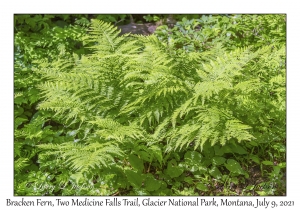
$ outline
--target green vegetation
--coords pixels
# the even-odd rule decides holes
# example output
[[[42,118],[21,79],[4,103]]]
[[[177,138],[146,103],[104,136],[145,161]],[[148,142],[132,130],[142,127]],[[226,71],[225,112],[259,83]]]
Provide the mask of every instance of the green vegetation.
[[[171,28],[163,24],[150,36],[124,34],[120,36],[115,24],[129,22],[129,15],[15,15],[15,90],[14,191],[15,195],[286,195],[285,161],[286,117],[286,55],[285,46],[286,38],[285,15],[174,15],[176,22]],[[164,15],[142,15],[133,18],[166,23]]]

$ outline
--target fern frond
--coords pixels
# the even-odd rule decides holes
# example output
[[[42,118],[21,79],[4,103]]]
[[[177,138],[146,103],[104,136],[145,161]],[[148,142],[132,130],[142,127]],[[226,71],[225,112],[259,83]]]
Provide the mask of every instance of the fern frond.
[[[251,127],[243,124],[238,120],[228,120],[225,125],[226,130],[225,133],[225,137],[228,140],[232,138],[236,138],[240,143],[243,140],[247,140],[249,141],[253,139],[255,139],[256,138],[247,131],[247,130],[251,129]]]
[[[93,48],[98,50],[98,52],[107,53],[115,50],[117,45],[125,38],[121,37],[118,37],[118,33],[116,33],[121,31],[117,29],[117,28],[110,24],[101,20],[93,19],[91,21],[91,26],[89,32],[90,33],[89,40],[98,44],[92,47]]]
[[[57,144],[44,144],[38,145],[38,148],[45,150],[50,150],[50,151],[42,153],[41,156],[54,156],[64,159],[67,167],[68,165],[72,170],[81,172],[85,172],[90,168],[96,168],[109,167],[111,162],[113,162],[115,157],[121,157],[123,154],[119,147],[111,142],[102,143],[96,142],[84,145],[80,143],[67,142],[59,145]]]
[[[187,112],[191,109],[189,108],[193,100],[193,98],[191,98],[188,100],[179,107],[180,108],[175,109],[172,115],[171,121],[174,129],[176,125],[176,119],[179,117],[177,116],[182,117],[184,117],[182,116],[189,113]]]
[[[137,125],[132,124],[128,126],[125,126],[111,119],[107,118],[103,119],[98,117],[95,120],[91,121],[89,121],[89,123],[97,126],[95,133],[103,138],[108,140],[113,139],[115,139],[122,142],[125,138],[125,137],[129,137],[135,139],[144,137],[143,133]]]
[[[234,88],[238,93],[248,94],[249,93],[252,91],[255,91],[260,89],[261,88],[261,84],[259,79],[255,78],[257,79],[251,79],[246,81],[242,81],[235,85]]]
[[[14,161],[14,170],[19,173],[20,172],[21,172],[23,168],[29,165],[29,159],[27,158],[20,158],[22,157],[18,158],[18,159]]]

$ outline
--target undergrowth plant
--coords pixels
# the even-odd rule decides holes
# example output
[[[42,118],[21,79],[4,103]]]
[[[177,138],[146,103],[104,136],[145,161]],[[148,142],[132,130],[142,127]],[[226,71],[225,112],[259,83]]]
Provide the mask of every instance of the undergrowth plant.
[[[175,19],[177,17],[177,23],[171,28],[164,25],[157,28],[156,33],[159,39],[168,44],[172,48],[181,49],[185,51],[205,51],[216,46],[219,42],[228,49],[233,49],[243,47],[250,46],[256,49],[266,45],[284,45],[286,40],[286,15],[203,15],[199,18],[180,17],[174,15]]]
[[[268,44],[264,46],[243,44],[230,40],[233,47],[228,47],[229,40],[221,35],[218,40],[210,40],[212,47],[204,47],[187,50],[181,46],[165,41],[157,35],[146,36],[125,34],[120,36],[117,27],[94,18],[87,33],[82,39],[89,53],[79,56],[68,56],[53,60],[43,60],[32,70],[42,79],[38,81],[37,89],[42,95],[37,107],[38,111],[33,122],[16,132],[17,136],[25,136],[34,148],[32,154],[22,155],[14,165],[19,174],[26,166],[26,161],[35,155],[38,169],[27,169],[29,176],[28,183],[15,184],[15,194],[20,195],[260,195],[280,195],[285,193],[285,149],[284,145],[285,133],[286,99],[285,90],[285,45],[283,41]],[[30,135],[25,131],[34,129],[38,132]],[[57,126],[47,126],[47,122],[57,123]],[[16,143],[15,155],[21,153]]]
[[[14,142],[15,178],[14,176],[16,194],[37,194],[37,191],[30,187],[27,180],[39,171],[37,160],[37,154],[36,145],[41,142],[47,143],[52,142],[63,142],[66,136],[58,136],[68,131],[58,122],[54,122],[48,119],[49,113],[43,112],[39,112],[35,107],[41,99],[40,92],[36,86],[41,80],[40,76],[31,69],[38,66],[40,62],[51,61],[61,58],[71,57],[74,53],[78,55],[83,54],[88,50],[81,47],[83,42],[82,38],[85,33],[85,28],[88,26],[84,24],[85,15],[42,15],[16,14],[14,17],[14,91]],[[29,180],[39,180],[39,178],[35,179]],[[34,183],[44,182],[40,181]]]

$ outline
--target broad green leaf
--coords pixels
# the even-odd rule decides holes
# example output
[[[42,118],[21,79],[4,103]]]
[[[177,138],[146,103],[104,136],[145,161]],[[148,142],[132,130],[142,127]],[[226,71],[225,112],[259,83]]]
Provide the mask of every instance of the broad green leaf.
[[[208,191],[208,187],[202,183],[198,183],[196,186],[197,189],[203,191]]]
[[[15,104],[19,104],[19,105],[23,103],[26,103],[27,101],[23,95],[19,95],[21,96],[16,96],[18,97],[14,98],[14,102]]]
[[[249,185],[244,189],[249,190],[253,190],[255,187],[255,185]]]
[[[168,162],[168,166],[166,172],[171,178],[179,177],[183,172],[184,171],[183,168],[182,168],[178,166],[177,165],[176,161],[174,159]]]
[[[187,169],[192,172],[194,172],[198,170],[202,159],[202,155],[199,153],[195,151],[189,151],[185,153],[184,158],[186,165]]]
[[[241,146],[237,144],[230,144],[230,145],[232,152],[239,154],[248,154],[248,152]]]
[[[274,165],[273,162],[269,161],[262,161],[262,164],[267,165]]]
[[[223,156],[224,153],[231,153],[244,154],[248,154],[248,153],[244,148],[239,145],[235,144],[230,144],[232,143],[219,147],[221,146],[216,146],[214,147],[215,151],[215,155],[219,156]]]
[[[21,115],[24,111],[25,110],[21,107],[17,107],[19,108],[15,108],[14,111],[14,116],[17,117]]]
[[[226,163],[225,166],[230,172],[239,174],[243,174],[244,172],[240,165],[237,161],[232,159],[228,159],[227,161],[227,165]]]
[[[147,174],[147,177],[145,181],[145,186],[146,190],[150,191],[154,191],[159,189],[161,185],[161,182],[160,181],[155,179],[152,174]]]
[[[212,164],[215,165],[221,165],[227,160],[225,158],[217,156],[216,156],[212,158]]]
[[[136,195],[141,196],[148,196],[149,194],[149,192],[148,192],[144,189],[139,188],[141,189],[136,189],[135,187],[133,194],[130,195],[138,196]]]
[[[281,168],[281,167],[277,165],[278,166],[274,166],[273,169],[274,170],[270,173],[276,176],[278,176],[280,172]]]
[[[256,155],[250,155],[250,159],[254,161],[255,163],[259,164],[260,162],[260,160],[258,156]]]
[[[219,156],[223,156],[224,153],[233,153],[233,152],[230,146],[229,145],[226,145],[222,146],[216,146],[214,147],[215,153],[215,155]]]
[[[14,120],[14,124],[15,128],[16,128],[24,122],[27,121],[29,121],[25,118],[18,117]]]
[[[193,184],[193,178],[189,176],[187,177],[186,178],[185,176],[184,181],[190,184]]]
[[[125,173],[128,180],[132,185],[133,186],[139,188],[141,187],[142,183],[142,175],[139,171],[137,172],[130,170],[125,170]]]
[[[205,174],[207,171],[207,167],[201,166],[199,166],[198,169],[198,173],[203,174]]]
[[[199,167],[198,167],[194,165],[190,166],[192,165],[186,165],[187,170],[191,172],[195,172],[195,171],[199,170]]]
[[[214,166],[209,170],[209,174],[214,177],[214,178],[219,179],[222,177],[222,174],[216,166]]]
[[[185,162],[192,165],[199,164],[201,162],[202,156],[201,154],[196,151],[189,151],[187,152],[186,152],[184,156],[185,160]]]
[[[142,159],[149,162],[151,161],[150,154],[144,151],[139,151],[138,153],[141,158]]]
[[[247,143],[250,145],[253,146],[258,146],[258,143],[254,141],[251,141]]]
[[[131,154],[130,156],[129,154],[129,161],[132,167],[140,171],[142,171],[144,168],[143,162],[140,158],[135,155]]]

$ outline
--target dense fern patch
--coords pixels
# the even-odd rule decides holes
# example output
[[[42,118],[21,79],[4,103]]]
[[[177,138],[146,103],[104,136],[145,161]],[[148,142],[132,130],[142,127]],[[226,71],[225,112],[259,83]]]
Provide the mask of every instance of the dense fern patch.
[[[200,19],[178,21],[173,29],[158,28],[156,33],[149,36],[131,35],[127,34],[119,35],[120,31],[114,25],[92,18],[88,32],[81,38],[87,54],[62,56],[57,60],[38,60],[32,70],[37,79],[34,89],[41,95],[36,104],[37,113],[30,119],[30,123],[21,125],[29,119],[22,117],[23,107],[16,106],[17,117],[15,121],[15,195],[237,195],[285,195],[285,137],[286,133],[285,46],[285,30],[282,26],[283,16],[248,16],[204,16]],[[245,20],[255,18],[263,29],[255,27],[254,34],[243,29],[250,28]],[[261,33],[262,37],[270,42],[263,46],[260,41],[251,42],[252,37],[257,38],[257,33]],[[265,28],[272,21],[280,26],[269,31]],[[198,46],[200,38],[205,40],[206,44]],[[185,44],[185,38],[189,36],[189,48]],[[36,163],[34,168],[28,166],[32,160]],[[194,24],[194,31],[189,30],[190,24]],[[241,42],[238,36],[245,36],[245,40]],[[17,93],[15,97],[17,102],[21,95]],[[225,32],[236,35],[231,38]],[[276,187],[271,189],[264,186],[271,185]],[[246,33],[241,35],[241,29]],[[229,32],[230,24],[233,29]],[[172,32],[165,33],[165,29]]]

